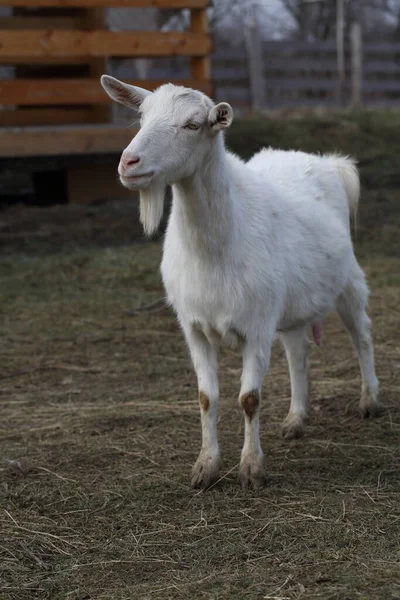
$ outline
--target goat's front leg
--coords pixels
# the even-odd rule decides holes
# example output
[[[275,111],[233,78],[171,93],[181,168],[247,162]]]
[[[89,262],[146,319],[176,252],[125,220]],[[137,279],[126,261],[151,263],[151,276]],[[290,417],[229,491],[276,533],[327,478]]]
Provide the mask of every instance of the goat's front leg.
[[[261,346],[256,343],[246,342],[243,354],[243,367],[239,403],[243,410],[245,423],[245,434],[239,471],[239,478],[242,486],[257,489],[261,488],[265,482],[265,473],[263,453],[260,445],[259,420],[262,384],[269,366],[272,339]]]
[[[209,487],[219,479],[219,473],[221,464],[219,446],[217,436],[217,423],[219,394],[218,377],[218,358],[216,350],[202,333],[190,326],[184,330],[189,347],[194,367],[197,375],[202,429],[202,445],[200,453],[192,471],[192,486],[204,489]]]

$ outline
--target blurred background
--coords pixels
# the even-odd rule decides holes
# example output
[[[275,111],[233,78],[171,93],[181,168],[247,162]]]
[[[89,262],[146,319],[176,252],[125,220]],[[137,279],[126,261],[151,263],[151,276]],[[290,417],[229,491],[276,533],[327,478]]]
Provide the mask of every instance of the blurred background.
[[[263,111],[288,107],[336,107],[353,105],[376,106],[400,106],[399,70],[400,4],[397,0],[281,0],[216,0],[208,11],[209,25],[213,40],[211,60],[214,95],[217,100],[228,99],[241,114],[253,109]],[[141,62],[136,71],[137,77],[143,68],[147,76],[157,78],[188,77],[190,72],[189,60],[175,59]],[[190,11],[154,11],[154,27],[161,27],[162,31],[190,31]],[[110,11],[109,24],[117,29],[129,24],[128,12]],[[127,77],[132,67],[116,60],[112,66],[117,76]]]
[[[104,72],[153,90],[167,80],[200,89],[218,101],[229,101],[239,118],[298,115],[308,112],[390,110],[400,106],[400,0],[215,0],[212,4],[207,0],[38,0],[11,0],[0,8],[0,157],[3,166],[0,178],[0,204],[20,201],[42,204],[101,201],[110,198],[125,198],[127,193],[115,181],[116,158],[134,132],[135,114],[123,107],[111,103],[99,84],[99,76]],[[96,184],[87,185],[88,177],[96,171]]]

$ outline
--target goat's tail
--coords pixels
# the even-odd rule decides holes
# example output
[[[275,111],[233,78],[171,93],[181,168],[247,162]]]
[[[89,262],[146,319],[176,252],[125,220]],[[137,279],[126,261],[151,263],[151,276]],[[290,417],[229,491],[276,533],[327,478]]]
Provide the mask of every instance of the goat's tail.
[[[326,156],[330,163],[337,171],[338,175],[347,197],[351,217],[355,226],[356,222],[360,192],[360,182],[358,170],[356,166],[356,162],[353,158],[336,154]]]

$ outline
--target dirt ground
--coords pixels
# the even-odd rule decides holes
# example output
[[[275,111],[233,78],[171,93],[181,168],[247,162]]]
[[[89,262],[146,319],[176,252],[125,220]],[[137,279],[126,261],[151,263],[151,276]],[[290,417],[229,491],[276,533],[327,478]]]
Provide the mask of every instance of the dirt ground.
[[[375,122],[371,117],[308,117],[274,121],[240,123],[232,133],[230,144],[247,155],[268,138],[277,145],[331,150],[333,132],[335,147],[360,156],[364,187],[356,245],[372,289],[371,301],[377,368],[386,409],[381,419],[361,421],[357,408],[360,392],[359,366],[347,335],[335,314],[325,321],[323,348],[311,348],[312,412],[305,438],[287,443],[281,437],[280,426],[289,406],[290,384],[282,348],[275,344],[270,372],[265,383],[261,421],[269,484],[261,492],[242,491],[236,480],[243,433],[242,419],[237,403],[240,373],[240,355],[226,351],[221,358],[221,408],[219,428],[224,463],[223,480],[206,494],[190,488],[190,470],[200,448],[200,427],[195,378],[177,322],[167,308],[136,312],[131,309],[157,301],[163,294],[159,273],[161,243],[141,237],[134,203],[112,203],[99,206],[57,206],[46,209],[16,206],[0,211],[0,315],[0,405],[0,598],[18,600],[238,599],[313,600],[400,600],[400,260],[399,256],[400,188],[395,144],[399,145],[400,119]]]

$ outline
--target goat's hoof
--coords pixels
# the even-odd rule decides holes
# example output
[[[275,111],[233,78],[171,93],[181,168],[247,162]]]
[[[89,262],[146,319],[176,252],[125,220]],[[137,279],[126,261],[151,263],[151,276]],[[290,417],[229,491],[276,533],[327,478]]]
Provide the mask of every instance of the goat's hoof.
[[[199,456],[193,467],[191,481],[192,487],[196,488],[207,489],[217,482],[220,477],[221,460],[219,455],[214,455],[208,452],[200,452]]]
[[[258,490],[265,486],[266,482],[266,477],[263,456],[251,455],[252,456],[247,456],[241,460],[239,471],[239,479],[240,483],[243,488],[249,488],[254,490]]]
[[[305,431],[304,424],[304,420],[302,417],[295,415],[288,415],[285,419],[282,425],[282,436],[285,440],[289,440],[299,438],[303,436]]]
[[[375,418],[380,416],[383,411],[383,407],[378,398],[377,392],[373,392],[367,387],[362,390],[362,392],[359,407],[361,414],[363,418]]]
[[[378,401],[370,401],[366,402],[360,401],[360,411],[362,418],[376,418],[382,415],[384,409],[382,404]]]

